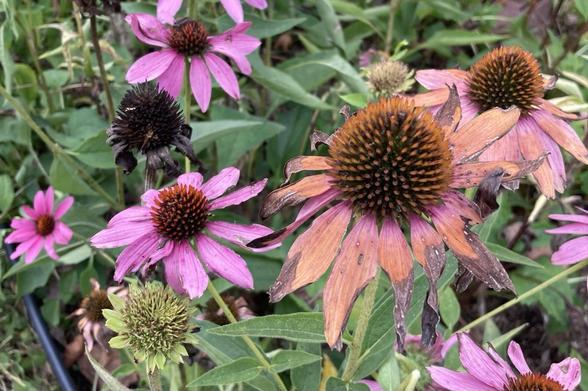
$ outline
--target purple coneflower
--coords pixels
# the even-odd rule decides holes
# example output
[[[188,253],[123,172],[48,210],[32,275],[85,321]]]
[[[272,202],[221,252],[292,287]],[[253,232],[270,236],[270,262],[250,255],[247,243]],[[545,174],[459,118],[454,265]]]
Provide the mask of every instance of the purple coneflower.
[[[10,259],[16,259],[25,253],[25,263],[32,263],[43,248],[52,259],[58,259],[58,255],[54,248],[54,244],[64,245],[70,242],[73,232],[61,219],[71,207],[75,199],[70,196],[65,197],[58,206],[54,209],[54,189],[50,186],[45,192],[39,191],[35,194],[33,207],[27,206],[22,206],[23,218],[14,218],[11,222],[11,227],[15,230],[7,236],[5,240],[6,243],[20,243],[12,254]]]
[[[560,227],[546,230],[550,234],[577,234],[584,235],[570,240],[561,245],[559,249],[551,256],[551,262],[556,265],[568,265],[576,263],[588,258],[588,212],[582,209],[579,209],[585,214],[552,214],[548,216],[554,220],[567,222],[571,223]]]
[[[496,107],[506,109],[514,105],[520,110],[521,115],[517,123],[510,132],[480,155],[479,161],[507,160],[512,161],[536,159],[544,153],[549,151],[549,156],[532,175],[537,182],[539,189],[546,197],[553,198],[556,192],[564,192],[566,180],[564,162],[559,146],[584,163],[588,164],[588,151],[574,130],[565,120],[577,120],[578,116],[563,111],[543,98],[544,90],[554,88],[555,77],[544,77],[541,73],[539,63],[530,53],[518,47],[500,47],[485,55],[467,71],[454,69],[444,70],[425,70],[417,71],[416,78],[420,84],[433,91],[417,96],[416,100],[427,106],[437,107],[447,99],[447,84],[456,84],[459,93],[465,124],[477,114]],[[514,182],[507,186],[514,188],[518,187],[518,182]]]
[[[145,43],[163,48],[161,50],[147,54],[136,61],[129,69],[126,76],[128,82],[134,84],[157,79],[160,87],[174,97],[178,96],[182,88],[186,58],[190,59],[189,75],[192,92],[202,111],[206,111],[209,106],[212,88],[210,74],[212,74],[221,88],[234,99],[240,99],[240,91],[237,77],[231,67],[219,54],[227,57],[234,61],[242,74],[250,75],[252,68],[246,57],[260,45],[260,40],[245,33],[252,23],[246,22],[240,23],[220,35],[210,35],[202,22],[196,20],[186,19],[175,21],[174,17],[183,2],[176,0],[158,0],[157,17],[147,14],[129,14],[126,19],[138,39]]]
[[[459,102],[453,89],[452,96],[436,118],[423,108],[415,106],[411,100],[402,98],[382,99],[353,114],[332,136],[317,132],[312,138],[328,145],[329,156],[300,156],[289,161],[285,170],[288,181],[293,173],[304,171],[326,171],[281,187],[268,195],[262,207],[261,216],[266,218],[284,207],[306,202],[293,223],[272,235],[253,241],[250,246],[267,246],[281,241],[324,207],[329,206],[292,244],[280,274],[269,292],[271,301],[281,300],[284,296],[318,279],[334,264],[323,293],[326,340],[331,347],[340,347],[340,337],[353,302],[367,284],[374,278],[379,265],[387,272],[396,292],[395,312],[398,341],[404,341],[404,316],[411,298],[413,279],[413,265],[411,252],[424,269],[430,284],[430,290],[423,314],[423,334],[427,344],[432,343],[438,318],[436,284],[445,264],[445,243],[455,255],[464,269],[460,281],[471,281],[473,275],[494,289],[514,289],[502,265],[469,228],[469,223],[481,223],[479,211],[458,189],[477,186],[490,175],[500,182],[516,179],[534,169],[539,162],[472,162],[482,150],[506,133],[518,120],[519,110],[515,108],[506,111],[498,108],[485,113],[456,130],[460,117]],[[405,236],[411,237],[409,246]]]
[[[528,391],[532,390],[553,391],[572,391],[579,385],[581,378],[580,362],[576,359],[568,357],[559,363],[552,364],[547,374],[534,373],[530,369],[524,357],[521,347],[514,340],[509,344],[508,355],[516,371],[491,347],[486,351],[481,348],[466,334],[458,334],[460,361],[466,372],[456,371],[437,366],[433,366],[428,368],[434,382],[448,391]]]
[[[240,0],[220,0],[228,15],[237,23],[243,22],[244,18],[244,14],[242,5]],[[258,9],[264,9],[268,7],[267,0],[246,0],[244,1],[252,7]]]
[[[127,273],[150,267],[163,260],[167,282],[177,293],[186,293],[192,298],[201,296],[207,286],[208,276],[200,261],[212,272],[243,288],[253,289],[253,278],[243,258],[234,251],[212,239],[210,235],[244,247],[247,242],[273,231],[262,225],[243,225],[221,221],[210,221],[210,215],[216,210],[239,204],[259,194],[266,185],[265,179],[223,196],[228,189],[236,185],[240,174],[238,168],[228,167],[204,183],[200,173],[188,173],[180,175],[176,184],[159,190],[148,190],[142,196],[143,205],[131,207],[115,215],[104,229],[91,238],[92,246],[99,248],[110,248],[126,246],[117,259],[114,279],[120,282]],[[191,243],[192,238],[195,242],[196,252]]]

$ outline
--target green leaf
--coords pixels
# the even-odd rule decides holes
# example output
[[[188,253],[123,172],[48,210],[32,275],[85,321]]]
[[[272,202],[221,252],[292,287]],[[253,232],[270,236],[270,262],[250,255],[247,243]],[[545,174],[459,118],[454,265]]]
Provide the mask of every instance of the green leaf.
[[[80,178],[70,167],[65,165],[59,158],[54,158],[50,168],[49,176],[50,182],[54,188],[65,193],[76,195],[95,195],[94,191],[82,180]]]
[[[250,336],[276,338],[281,338],[292,341],[298,342],[321,343],[325,342],[323,327],[323,318],[322,313],[293,313],[295,314],[277,315],[271,315],[249,319],[236,323],[218,327],[208,330],[212,334],[230,336]]]
[[[64,70],[58,69],[50,69],[43,72],[44,77],[49,88],[58,88],[63,86],[67,83],[68,79],[68,72]]]
[[[12,181],[8,175],[4,174],[0,176],[0,213],[6,213],[12,204],[14,197],[14,191]]]
[[[326,387],[326,391],[370,391],[369,387],[365,384],[361,383],[345,383],[342,379],[331,377],[327,380]]]
[[[347,45],[346,45],[342,27],[338,20],[336,13],[330,0],[318,0],[316,4],[318,13],[323,23],[325,29],[332,42],[338,47],[349,57],[347,50]]]
[[[322,360],[320,355],[313,354],[298,350],[281,350],[271,357],[271,364],[274,371],[278,373],[294,368],[313,363]]]
[[[290,372],[291,381],[296,390],[319,390],[321,379],[321,373],[322,369],[320,360],[316,362],[294,368]],[[297,351],[305,352],[321,356],[321,348],[319,344],[303,343],[298,343],[296,347]]]
[[[196,153],[204,149],[213,142],[222,137],[231,134],[244,130],[257,127],[263,125],[263,121],[243,120],[220,120],[218,121],[194,122],[190,123],[193,131],[191,140]]]
[[[448,286],[441,291],[439,298],[439,308],[441,317],[443,321],[447,326],[449,330],[452,330],[459,319],[460,315],[460,305],[458,300],[452,288]]]
[[[491,252],[500,260],[506,262],[524,265],[528,266],[542,269],[543,266],[527,257],[517,253],[509,249],[497,244],[493,243],[486,243],[486,245]]]
[[[494,338],[490,341],[488,343],[496,349],[498,350],[500,348],[515,337],[517,335],[524,329],[528,326],[528,323],[525,323],[520,326],[519,326],[500,336]]]
[[[350,93],[352,94],[340,95],[341,99],[348,104],[349,104],[355,107],[362,108],[366,107],[368,103],[368,98],[366,94],[360,93]]]
[[[435,49],[439,47],[459,46],[481,44],[495,42],[505,38],[504,36],[495,34],[486,34],[473,31],[454,29],[443,29],[436,32],[427,40],[423,43],[417,46],[417,48],[428,48]]]
[[[231,363],[219,366],[207,372],[188,384],[188,387],[204,386],[223,385],[246,382],[253,379],[258,376],[262,369],[254,358],[244,357],[231,362]]]
[[[585,0],[575,0],[575,6],[578,11],[582,16],[585,21],[588,20],[588,2]]]
[[[79,147],[74,150],[75,156],[81,161],[91,167],[107,169],[116,167],[111,147],[107,145],[106,141],[107,137],[105,131],[100,131],[82,143]]]
[[[47,299],[43,304],[41,308],[41,312],[44,318],[50,325],[54,327],[59,324],[60,314],[60,310],[59,299]]]
[[[94,369],[97,375],[111,391],[130,391],[130,389],[126,387],[121,383],[114,377],[94,359],[86,347],[86,356],[88,360]]]
[[[13,73],[12,75],[15,82],[15,87],[18,91],[20,95],[29,101],[33,101],[36,97],[38,92],[38,88],[36,75],[33,69],[29,65],[23,64],[15,64],[14,67]]]
[[[247,14],[246,20],[252,23],[251,27],[248,29],[247,34],[252,35],[260,39],[271,37],[283,33],[304,22],[307,19],[303,17],[298,18],[280,19],[263,19],[253,14]],[[218,20],[219,31],[225,31],[233,26],[235,24],[228,15],[224,15]]]
[[[88,245],[84,244],[84,245],[80,246],[65,254],[60,257],[59,262],[65,264],[77,264],[89,258],[93,250]]]
[[[16,277],[17,289],[17,293],[21,296],[32,292],[37,288],[46,285],[49,278],[56,265],[55,261],[48,259],[40,260],[33,263],[26,269],[18,273]]]

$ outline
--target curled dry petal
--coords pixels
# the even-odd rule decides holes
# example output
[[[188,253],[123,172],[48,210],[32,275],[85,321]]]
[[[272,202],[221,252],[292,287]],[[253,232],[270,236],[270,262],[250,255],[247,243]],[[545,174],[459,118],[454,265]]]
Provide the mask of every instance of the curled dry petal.
[[[582,120],[588,117],[585,115],[580,115],[573,113],[571,113],[564,111],[555,105],[550,102],[546,100],[541,100],[540,104],[540,108],[560,118],[574,121],[577,120]]]
[[[330,145],[330,144],[332,140],[332,135],[327,134],[323,132],[316,130],[315,129],[310,136],[310,143],[311,151],[314,151],[318,148],[316,147],[323,144],[326,145]]]
[[[547,155],[541,155],[538,159],[525,161],[495,161],[471,162],[455,165],[453,172],[453,179],[451,185],[454,188],[468,188],[478,186],[484,181],[490,177],[500,177],[500,183],[504,183],[523,178],[533,172],[542,164]]]
[[[436,113],[434,117],[436,121],[443,130],[446,136],[455,131],[461,119],[461,110],[460,101],[456,85],[449,86],[449,96],[447,100]]]
[[[553,140],[577,159],[586,164],[588,164],[588,150],[573,128],[569,124],[564,121],[546,113],[540,111],[534,115],[533,118],[539,125]]]
[[[412,96],[410,97],[413,101],[416,106],[420,106],[429,107],[433,106],[440,105],[447,101],[449,96],[449,88],[441,88]]]
[[[284,174],[285,178],[284,184],[289,183],[291,176],[296,173],[303,171],[312,170],[318,171],[322,170],[326,170],[332,168],[332,164],[333,160],[331,158],[324,156],[299,156],[289,160],[286,164],[284,170]]]

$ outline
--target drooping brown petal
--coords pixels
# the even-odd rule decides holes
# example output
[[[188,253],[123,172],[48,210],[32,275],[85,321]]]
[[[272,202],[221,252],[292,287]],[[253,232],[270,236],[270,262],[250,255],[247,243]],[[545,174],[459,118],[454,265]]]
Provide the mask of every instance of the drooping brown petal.
[[[378,247],[378,258],[380,265],[387,273],[395,291],[395,300],[394,315],[397,338],[397,342],[399,350],[403,351],[403,343],[406,335],[405,322],[405,316],[411,301],[413,288],[413,263],[410,251],[404,235],[395,220],[390,218],[385,218],[382,225],[380,233]]]
[[[265,236],[256,239],[248,243],[247,246],[251,248],[261,248],[271,246],[280,243],[288,236],[303,224],[318,211],[340,195],[340,191],[335,189],[331,189],[321,195],[308,199],[300,210],[295,220],[290,224],[284,228],[273,232]]]
[[[577,159],[586,164],[588,164],[588,150],[574,129],[566,122],[551,115],[540,112],[533,114],[533,118],[538,124],[553,140]]]
[[[477,189],[474,197],[474,201],[478,206],[482,217],[485,218],[498,209],[499,205],[497,201],[497,198],[501,188],[502,179],[503,175],[503,171],[496,171],[491,173],[481,181]]]
[[[535,160],[521,161],[516,162],[512,161],[495,161],[469,162],[455,165],[453,172],[453,179],[450,186],[454,188],[466,188],[478,186],[484,180],[491,176],[496,178],[500,178],[500,184],[506,182],[510,182],[524,177],[536,170],[545,159],[547,155],[544,155]]]
[[[352,210],[348,203],[343,202],[330,209],[314,220],[311,226],[296,239],[289,251],[279,276],[269,291],[270,301],[275,302],[280,300],[286,295],[297,289],[317,280],[327,270],[339,249],[341,241],[351,218]]]
[[[460,215],[472,224],[479,224],[483,222],[479,209],[477,204],[471,201],[463,194],[459,192],[451,190],[446,193],[443,198],[443,202],[450,205],[459,211]]]
[[[295,173],[308,170],[326,170],[332,168],[332,159],[328,157],[324,156],[300,156],[289,160],[286,164],[284,170],[285,180],[283,184],[287,184],[290,180],[291,176]]]
[[[520,110],[514,106],[506,110],[499,108],[495,108],[487,111],[476,117],[468,123],[461,126],[457,131],[450,134],[448,140],[453,152],[453,159],[457,162],[463,162],[474,158],[481,154],[484,150],[507,133],[518,121],[520,114]]]
[[[458,263],[458,269],[456,275],[454,284],[455,286],[456,293],[463,293],[468,288],[475,278],[473,274],[467,269],[465,267]]]
[[[422,343],[426,346],[430,346],[435,343],[436,335],[436,328],[440,318],[437,291],[437,283],[445,265],[446,259],[445,248],[441,236],[427,223],[418,216],[413,215],[409,218],[411,233],[411,245],[413,249],[413,253],[418,262],[422,265],[429,284],[429,288],[425,302],[424,302],[421,322],[422,336]]]
[[[332,139],[332,135],[327,134],[323,132],[316,130],[311,133],[310,138],[310,143],[311,151],[315,151],[319,145],[330,145],[330,143]]]
[[[299,181],[277,189],[273,191],[264,199],[260,214],[261,218],[265,219],[272,215],[284,207],[295,205],[311,197],[317,196],[332,188],[329,175],[324,174],[309,176],[304,178]]]
[[[324,326],[326,339],[330,347],[338,350],[342,347],[341,340],[341,334],[347,322],[351,308],[356,298],[375,275],[377,270],[378,244],[378,232],[375,218],[370,215],[364,215],[357,223],[344,241],[340,252],[335,261],[333,268],[325,286],[323,295],[324,309]]]
[[[544,145],[534,129],[530,129],[526,122],[521,122],[517,127],[517,132],[520,149],[523,157],[527,160],[534,160],[538,159],[544,154],[545,150]],[[555,189],[554,174],[551,169],[547,160],[543,160],[539,166],[532,174],[535,179],[542,194],[549,198],[555,198]]]
[[[415,106],[431,107],[432,106],[440,105],[446,102],[449,96],[449,88],[442,88],[418,94],[408,97],[413,100]]]
[[[587,115],[580,115],[573,113],[566,112],[562,110],[558,107],[550,102],[546,100],[541,100],[540,108],[545,110],[550,113],[560,118],[574,121],[579,120],[587,119],[588,117]]]
[[[467,269],[477,278],[493,289],[498,290],[507,289],[515,293],[513,284],[505,270],[497,258],[488,250],[475,233],[472,232],[464,221],[460,216],[459,212],[447,205],[441,205],[429,208],[433,222],[437,231],[441,234],[446,244],[452,251],[460,263]]]
[[[461,109],[459,97],[456,85],[449,86],[449,95],[447,100],[435,115],[435,119],[443,130],[446,137],[456,129],[461,119]]]

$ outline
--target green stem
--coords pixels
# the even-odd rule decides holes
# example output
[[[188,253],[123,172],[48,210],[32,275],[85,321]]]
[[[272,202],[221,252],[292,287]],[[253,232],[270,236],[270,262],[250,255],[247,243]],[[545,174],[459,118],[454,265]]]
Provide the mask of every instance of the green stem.
[[[148,372],[148,378],[149,386],[151,391],[162,391],[162,387],[161,383],[160,372],[159,368],[155,367],[153,371],[154,372]]]
[[[519,296],[498,307],[466,325],[456,332],[466,332],[489,319],[526,299],[532,297],[542,290],[554,284],[567,276],[576,272],[587,266],[588,266],[588,260],[585,260],[571,267],[565,269],[556,275],[531,289],[525,292]]]
[[[272,370],[271,365],[263,353],[249,336],[241,336],[242,339],[254,354],[262,366],[271,374],[281,391],[288,391],[280,376]],[[222,298],[220,294],[211,281],[208,283],[208,290],[211,295],[219,307],[231,323],[237,323],[237,320],[232,312]]]
[[[184,89],[184,122],[188,125],[190,125],[191,113],[191,103],[192,101],[190,83],[190,77],[189,73],[190,65],[188,58],[186,56],[185,60],[184,75],[183,91]],[[186,155],[185,160],[185,172],[190,172],[191,168],[191,164],[189,159]]]
[[[368,285],[365,291],[364,298],[362,302],[362,310],[359,317],[356,328],[353,334],[353,339],[349,347],[350,353],[342,377],[345,382],[349,382],[359,367],[361,361],[362,347],[368,326],[369,319],[371,315],[373,307],[374,307],[379,277],[379,273],[377,273],[375,277]]]
[[[390,0],[388,20],[385,41],[385,48],[384,50],[389,56],[392,45],[393,34],[394,24],[394,19],[398,5],[398,0]]]

